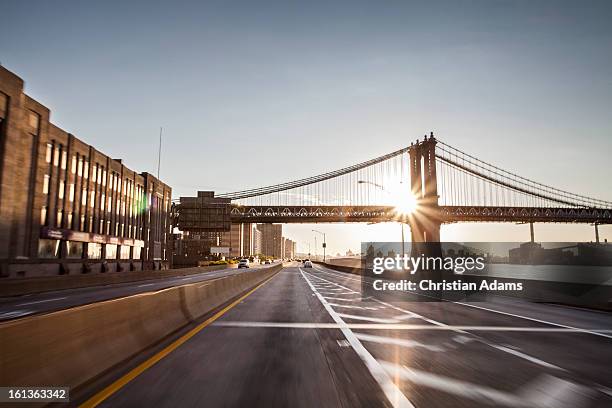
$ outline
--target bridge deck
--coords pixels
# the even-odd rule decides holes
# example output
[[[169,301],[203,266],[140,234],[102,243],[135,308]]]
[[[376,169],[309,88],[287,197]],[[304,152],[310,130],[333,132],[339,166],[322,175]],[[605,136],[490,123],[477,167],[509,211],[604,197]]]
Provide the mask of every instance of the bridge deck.
[[[230,218],[233,223],[315,223],[380,222],[397,221],[400,217],[392,206],[246,206],[232,205]],[[439,206],[438,215],[443,223],[466,222],[532,222],[606,224],[612,224],[612,209],[597,209],[530,207],[499,207],[477,206]]]

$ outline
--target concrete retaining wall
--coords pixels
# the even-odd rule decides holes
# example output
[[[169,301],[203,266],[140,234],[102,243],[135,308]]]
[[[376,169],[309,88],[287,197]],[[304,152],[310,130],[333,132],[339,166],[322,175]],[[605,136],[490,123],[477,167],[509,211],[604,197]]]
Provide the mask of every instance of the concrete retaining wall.
[[[0,324],[0,383],[4,386],[67,386],[74,388],[92,379],[105,371],[158,342],[166,336],[227,302],[271,277],[281,269],[281,264],[269,268],[259,269],[206,282],[200,282],[151,293],[142,294],[96,303],[62,311],[15,320]]]
[[[153,279],[173,277],[190,275],[205,272],[231,268],[235,268],[236,264],[231,265],[223,265],[163,270],[129,271],[85,274],[27,278],[16,278],[0,279],[0,297],[7,296],[12,296],[58,290],[79,288],[111,284],[122,283]]]

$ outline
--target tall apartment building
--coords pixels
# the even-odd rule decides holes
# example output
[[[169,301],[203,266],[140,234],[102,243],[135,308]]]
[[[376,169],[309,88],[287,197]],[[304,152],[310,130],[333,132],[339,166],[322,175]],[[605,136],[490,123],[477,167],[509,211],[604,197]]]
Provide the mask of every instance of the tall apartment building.
[[[50,110],[24,93],[24,80],[0,66],[0,277],[17,277],[149,269],[160,269],[168,266],[169,257],[171,188],[148,173],[138,173],[128,168],[119,160],[110,158],[71,134],[50,123]]]
[[[243,224],[232,224],[230,230],[230,231],[220,233],[220,241],[219,245],[223,247],[230,247],[229,257],[241,257],[254,255],[252,244],[253,242],[253,231],[254,225],[249,223]]]
[[[261,254],[263,249],[262,246],[262,234],[257,225],[253,223],[253,250],[252,254]]]
[[[278,258],[282,258],[283,254],[282,229],[282,224],[259,224],[258,228],[261,233],[261,251],[264,255],[273,257]]]
[[[295,258],[295,251],[296,243],[290,239],[286,238],[283,238],[283,256],[281,257],[289,259]]]

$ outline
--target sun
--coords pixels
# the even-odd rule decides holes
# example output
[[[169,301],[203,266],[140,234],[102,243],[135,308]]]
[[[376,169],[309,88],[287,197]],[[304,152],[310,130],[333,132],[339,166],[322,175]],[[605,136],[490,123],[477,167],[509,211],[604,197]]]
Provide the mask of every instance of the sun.
[[[410,190],[402,187],[406,186],[400,183],[396,188],[390,189],[389,193],[391,201],[391,203],[395,208],[396,212],[401,215],[407,215],[411,214],[417,210],[418,206],[418,200]]]
[[[418,205],[416,198],[411,192],[407,192],[409,193],[402,195],[404,196],[398,198],[394,204],[397,213],[404,215],[408,215],[413,213],[417,209]]]

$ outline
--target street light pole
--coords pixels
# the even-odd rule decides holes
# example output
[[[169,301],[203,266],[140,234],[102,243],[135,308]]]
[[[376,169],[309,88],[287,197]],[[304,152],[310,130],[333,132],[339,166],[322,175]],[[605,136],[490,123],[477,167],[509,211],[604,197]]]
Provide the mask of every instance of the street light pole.
[[[326,234],[323,232],[316,230],[313,229],[312,231],[320,234],[323,235],[323,254],[324,256],[323,261],[325,264],[326,260]],[[316,236],[315,238],[315,247],[316,245]]]

